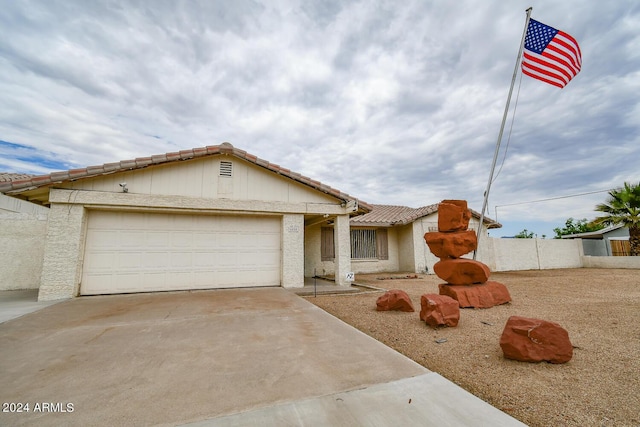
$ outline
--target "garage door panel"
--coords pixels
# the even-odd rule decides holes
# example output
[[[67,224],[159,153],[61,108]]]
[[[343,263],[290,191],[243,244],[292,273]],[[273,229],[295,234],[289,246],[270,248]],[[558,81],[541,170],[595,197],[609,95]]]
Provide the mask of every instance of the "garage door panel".
[[[279,286],[281,278],[280,219],[275,217],[190,216],[186,215],[108,212],[94,211],[89,214],[81,288],[81,294],[94,294],[257,286]]]

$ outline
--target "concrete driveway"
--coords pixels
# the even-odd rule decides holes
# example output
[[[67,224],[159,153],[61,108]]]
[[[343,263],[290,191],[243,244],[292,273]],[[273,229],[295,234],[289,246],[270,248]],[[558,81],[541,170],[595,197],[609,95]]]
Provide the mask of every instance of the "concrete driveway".
[[[523,425],[444,379],[286,290],[279,288],[201,291],[85,297],[65,301],[0,324],[0,400],[4,410],[13,411],[21,404],[29,404],[29,412],[0,412],[0,425],[185,425],[305,425],[309,426],[400,425]]]

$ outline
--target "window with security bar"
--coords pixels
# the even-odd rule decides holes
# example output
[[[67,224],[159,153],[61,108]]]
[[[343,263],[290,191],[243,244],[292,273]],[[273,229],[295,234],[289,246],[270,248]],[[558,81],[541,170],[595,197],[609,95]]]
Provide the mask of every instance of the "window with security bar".
[[[388,259],[388,252],[387,229],[351,229],[351,259]]]

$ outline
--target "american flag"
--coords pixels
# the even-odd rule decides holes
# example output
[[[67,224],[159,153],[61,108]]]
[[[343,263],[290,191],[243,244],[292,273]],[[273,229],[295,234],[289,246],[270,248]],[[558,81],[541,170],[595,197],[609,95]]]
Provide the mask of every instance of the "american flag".
[[[526,33],[523,58],[521,66],[524,74],[555,86],[562,88],[574,77],[580,72],[582,60],[580,48],[576,40],[568,34],[534,20],[530,19]]]

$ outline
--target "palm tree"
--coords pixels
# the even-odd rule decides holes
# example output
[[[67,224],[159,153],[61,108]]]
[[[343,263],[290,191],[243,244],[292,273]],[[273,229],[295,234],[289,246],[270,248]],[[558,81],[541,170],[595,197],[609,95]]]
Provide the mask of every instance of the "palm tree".
[[[595,209],[600,212],[606,213],[606,215],[596,218],[594,222],[606,225],[622,224],[629,229],[630,252],[632,256],[640,256],[640,183],[635,185],[625,182],[623,187],[609,191],[609,196],[606,202],[602,204],[598,204]]]

